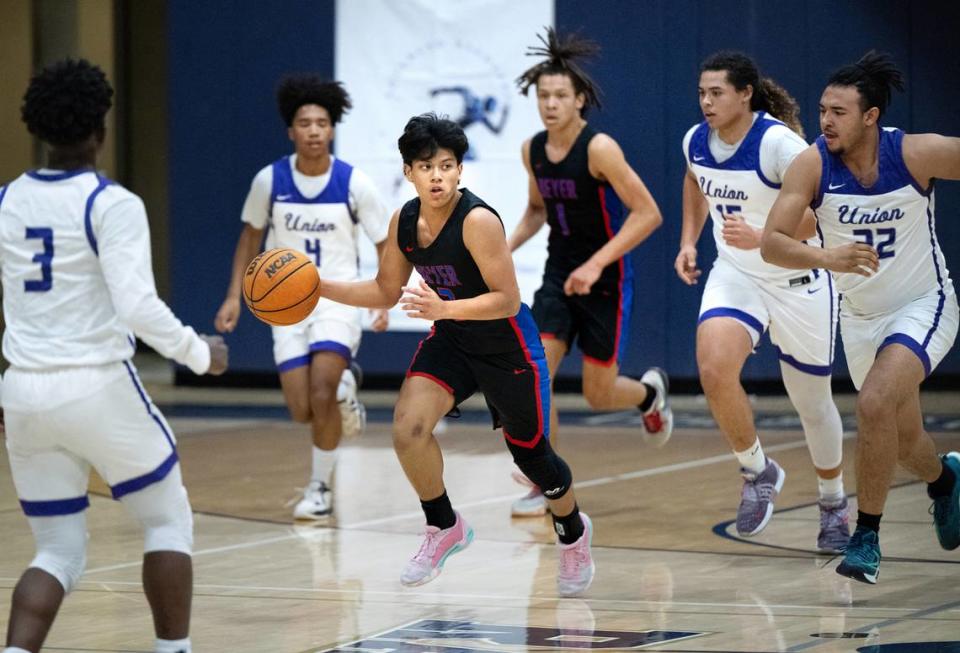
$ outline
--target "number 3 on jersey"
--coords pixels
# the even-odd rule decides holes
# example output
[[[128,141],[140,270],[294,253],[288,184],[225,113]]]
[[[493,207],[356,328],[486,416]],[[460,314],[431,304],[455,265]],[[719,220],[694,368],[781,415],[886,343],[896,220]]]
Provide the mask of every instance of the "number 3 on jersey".
[[[313,255],[316,267],[320,267],[321,263],[321,243],[320,239],[307,239],[305,242],[305,253]]]
[[[53,229],[46,227],[26,227],[25,236],[26,240],[37,239],[42,241],[43,251],[37,253],[33,256],[32,261],[40,264],[41,280],[25,280],[24,285],[25,292],[45,292],[52,289],[52,259],[54,255]]]

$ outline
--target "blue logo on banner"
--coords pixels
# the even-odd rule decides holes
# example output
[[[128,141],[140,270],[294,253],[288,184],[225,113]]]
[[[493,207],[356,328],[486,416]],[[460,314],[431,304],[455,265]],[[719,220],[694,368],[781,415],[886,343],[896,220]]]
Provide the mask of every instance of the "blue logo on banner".
[[[431,89],[430,94],[432,98],[442,95],[452,95],[459,96],[463,102],[462,111],[458,117],[450,116],[459,126],[465,130],[472,125],[477,124],[485,126],[494,134],[499,134],[506,123],[509,111],[509,106],[506,102],[500,103],[495,96],[489,95],[482,97],[476,94],[466,86],[456,85]],[[476,157],[472,145],[464,157],[468,160],[474,160]]]
[[[645,631],[581,630],[535,627],[493,625],[466,621],[422,620],[378,635],[340,645],[315,653],[355,653],[364,652],[389,653],[435,653],[439,651],[446,653],[482,653],[512,651],[526,651],[534,647],[539,651],[598,650],[623,650],[636,649],[669,641],[673,642],[707,634],[701,632],[649,630]]]

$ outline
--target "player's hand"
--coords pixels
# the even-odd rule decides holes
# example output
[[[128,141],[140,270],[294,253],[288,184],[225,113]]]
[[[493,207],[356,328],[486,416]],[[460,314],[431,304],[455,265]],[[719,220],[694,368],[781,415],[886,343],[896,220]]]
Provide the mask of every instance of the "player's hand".
[[[681,280],[688,285],[697,285],[699,276],[703,273],[697,267],[697,251],[695,247],[688,245],[682,246],[675,260],[675,270]]]
[[[762,230],[751,227],[745,220],[742,215],[734,214],[723,214],[724,221],[722,229],[722,236],[726,244],[735,248],[747,250],[759,248],[761,244]]]
[[[831,271],[857,274],[868,277],[878,271],[879,265],[879,257],[877,252],[872,246],[858,242],[830,248],[824,250],[825,258],[824,267]]]
[[[372,322],[371,327],[374,332],[382,332],[386,331],[389,325],[389,311],[386,309],[370,309],[370,314]]]
[[[577,268],[569,275],[564,284],[564,293],[569,296],[574,294],[581,295],[585,295],[589,294],[593,285],[600,277],[603,269],[598,265],[589,260]]]
[[[430,320],[445,319],[445,301],[425,282],[421,280],[418,287],[402,287],[403,295],[400,300],[402,310],[406,311],[409,317]]]
[[[240,313],[240,302],[239,298],[227,298],[223,303],[216,315],[214,324],[216,329],[219,333],[228,333],[233,332],[236,327]]]
[[[228,348],[222,337],[217,335],[207,335],[203,334],[199,337],[208,344],[210,351],[210,366],[206,374],[215,375],[220,375],[224,373],[228,366]]]

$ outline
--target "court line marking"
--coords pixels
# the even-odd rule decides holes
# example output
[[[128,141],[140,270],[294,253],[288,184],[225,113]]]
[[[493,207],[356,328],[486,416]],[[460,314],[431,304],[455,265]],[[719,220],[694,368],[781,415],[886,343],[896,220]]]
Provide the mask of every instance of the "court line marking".
[[[514,601],[526,604],[527,608],[548,610],[563,606],[564,599],[545,596],[533,596],[529,594],[497,595],[458,593],[428,593],[405,590],[389,590],[262,586],[256,585],[231,585],[204,583],[194,584],[194,590],[237,590],[249,592],[276,592],[337,595],[356,595],[360,601],[364,596],[382,596],[431,603],[454,599],[482,602],[486,602],[485,607],[496,601]],[[591,598],[582,600],[593,608],[600,604],[668,607],[713,608],[720,610],[754,608],[762,612],[764,608],[790,610],[828,610],[832,616],[838,611],[846,613],[884,613],[906,617],[920,615],[934,609],[900,608],[838,606],[832,603],[820,605],[812,604],[779,604],[748,602],[727,602],[663,601]],[[137,581],[92,581],[81,581],[81,585],[93,585],[108,591],[111,585],[141,588],[141,583]],[[960,605],[960,601],[935,607],[937,611],[948,611]],[[0,578],[0,582],[15,582],[18,578]],[[298,596],[278,597],[297,601],[303,598]],[[227,594],[217,594],[222,598],[232,598]],[[251,595],[251,599],[266,598]]]
[[[719,455],[609,476],[602,477],[581,482],[575,482],[575,488],[587,488],[697,468],[736,459],[732,453]],[[236,544],[197,550],[191,554],[195,558],[200,556],[252,548],[298,538],[296,532],[283,535]],[[360,530],[393,522],[422,517],[422,511],[419,510],[337,526],[341,530]],[[459,504],[457,509],[464,509],[511,502],[516,499],[516,493],[512,493]],[[141,561],[132,562],[92,568],[85,571],[86,575],[141,566]],[[774,452],[806,447],[805,439],[766,447],[765,451]],[[844,439],[852,438],[854,433],[844,434]]]

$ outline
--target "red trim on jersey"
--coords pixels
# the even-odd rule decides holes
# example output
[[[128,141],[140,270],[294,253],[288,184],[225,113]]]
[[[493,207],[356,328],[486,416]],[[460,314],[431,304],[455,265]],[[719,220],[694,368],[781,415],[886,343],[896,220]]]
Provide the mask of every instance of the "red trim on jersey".
[[[437,377],[425,372],[408,372],[406,376],[407,378],[416,377],[422,377],[432,381],[444,389],[450,394],[455,396],[454,390],[446,383]]]
[[[528,347],[520,329],[514,317],[507,318],[517,337],[526,360],[533,372],[535,387],[538,423],[536,435],[529,441],[523,441],[517,440],[511,437],[504,427],[503,432],[505,439],[512,444],[525,448],[533,449],[544,434],[544,419],[541,392],[541,381],[539,368],[532,358]]]
[[[618,302],[616,324],[616,330],[613,354],[611,358],[607,361],[597,361],[598,364],[608,367],[617,362],[620,349],[620,342],[622,333],[623,309],[623,284],[625,275],[624,266],[624,259],[622,256],[618,261],[617,265],[618,271]],[[605,227],[609,239],[613,239],[615,235],[612,228],[611,218],[606,203],[604,187],[600,186],[598,189],[598,194]]]

